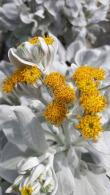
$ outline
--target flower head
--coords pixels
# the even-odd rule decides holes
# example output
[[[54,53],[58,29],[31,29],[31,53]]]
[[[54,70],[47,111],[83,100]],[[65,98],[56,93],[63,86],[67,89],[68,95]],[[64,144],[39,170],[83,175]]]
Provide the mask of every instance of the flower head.
[[[22,69],[21,73],[20,73],[22,78],[21,82],[26,82],[28,84],[32,84],[36,82],[37,80],[41,78],[42,74],[40,70],[36,67],[24,67],[26,68]]]
[[[21,195],[32,195],[33,190],[31,186],[23,186],[20,191]]]
[[[46,36],[48,37],[44,37],[44,39],[47,45],[52,45],[54,41],[54,38],[51,36]]]
[[[77,128],[81,130],[80,131],[82,135],[85,139],[91,139],[95,140],[99,137],[103,130],[102,127],[100,119],[100,117],[96,115],[87,115],[83,116],[80,120],[79,125],[77,125]]]
[[[54,41],[54,38],[51,36],[46,36],[48,37],[43,37],[44,40],[47,45],[52,45]],[[39,43],[39,37],[37,36],[31,38],[27,41],[31,44],[34,45]]]
[[[76,81],[76,83],[77,87],[82,91],[80,92],[86,93],[87,95],[87,93],[91,94],[95,91],[97,91],[97,87],[96,89],[97,85],[97,83],[92,80],[93,79],[86,78],[78,81]]]
[[[44,81],[45,85],[48,87],[53,88],[51,89],[56,89],[56,87],[61,86],[63,84],[65,84],[65,77],[61,74],[57,72],[52,72],[54,73],[49,73],[51,74],[47,75]]]
[[[44,112],[45,119],[49,122],[54,124],[56,125],[60,125],[64,120],[66,118],[67,110],[66,106],[62,103],[59,103],[55,101],[51,102],[53,103],[48,104]]]
[[[85,95],[85,94],[81,96],[80,101],[81,104],[85,111],[89,112],[87,113],[92,113],[90,112],[94,113],[103,111],[106,105],[106,101],[105,97],[99,94],[97,90],[97,93],[94,93],[89,95]]]
[[[4,92],[8,93],[12,92],[14,88],[16,85],[17,84],[22,80],[21,74],[20,74],[22,70],[21,68],[20,70],[16,70],[13,74],[12,72],[12,75],[11,75],[3,81],[3,83],[2,87]]]
[[[90,79],[94,76],[93,75],[94,68],[90,66],[82,66],[78,68],[77,69],[73,75],[73,79],[76,81],[86,80],[84,79],[87,78],[85,79]]]
[[[63,86],[59,86],[54,90],[54,94],[55,98],[58,102],[62,102],[64,104],[68,104],[73,102],[75,98],[75,92],[73,88],[68,85],[61,85]]]
[[[12,91],[16,85],[17,84],[22,83],[31,84],[35,83],[39,78],[40,80],[41,75],[42,75],[40,70],[36,67],[26,67],[28,66],[24,67],[15,71],[10,77],[5,80],[4,79],[3,86],[3,91],[7,93],[12,92]]]
[[[5,79],[3,83],[2,88],[4,92],[9,93],[13,91],[15,85],[12,80],[12,78],[9,78]]]
[[[104,80],[105,78],[105,70],[101,68],[95,68],[93,76],[94,80]]]
[[[89,66],[82,66],[78,68],[73,75],[73,79],[78,82],[79,81],[87,79],[98,80],[103,80],[105,77],[105,71],[103,69]]]
[[[28,40],[29,43],[33,45],[38,43],[39,41],[37,36],[35,37],[33,37]]]

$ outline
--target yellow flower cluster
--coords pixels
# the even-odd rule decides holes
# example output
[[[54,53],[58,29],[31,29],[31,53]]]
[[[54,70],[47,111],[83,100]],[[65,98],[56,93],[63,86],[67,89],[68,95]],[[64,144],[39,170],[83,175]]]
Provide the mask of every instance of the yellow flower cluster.
[[[73,75],[73,79],[75,80],[76,84],[80,90],[81,92],[89,94],[88,93],[88,91],[90,95],[91,94],[95,91],[97,91],[97,88],[100,83],[99,81],[104,79],[105,77],[105,71],[103,69],[89,66],[83,66],[79,67]]]
[[[54,41],[54,38],[51,36],[46,36],[48,37],[43,37],[44,40],[47,45],[52,45]],[[39,43],[39,38],[36,36],[31,38],[27,41],[31,44],[34,45]]]
[[[75,98],[75,93],[73,89],[73,88],[68,85],[61,85],[63,86],[58,86],[58,88],[54,90],[54,95],[55,99],[59,102],[63,102],[63,104],[69,104],[73,102]]]
[[[83,66],[79,67],[73,75],[73,79],[77,82],[78,81],[84,80],[88,78],[88,79],[97,80],[104,80],[105,76],[105,71],[103,69],[89,66],[85,65],[87,66]]]
[[[100,83],[99,81],[104,79],[105,77],[105,71],[102,69],[89,66],[82,66],[77,69],[73,76],[73,78],[80,92],[80,103],[84,110],[84,114],[80,120],[79,125],[76,127],[81,130],[82,135],[84,138],[96,140],[97,137],[101,134],[102,130],[100,119],[97,114],[99,112],[103,111],[106,105],[106,101],[105,97],[101,95],[98,89],[98,87]]]
[[[40,70],[36,67],[25,66],[25,67],[19,69],[14,72],[10,77],[5,80],[4,79],[3,86],[3,91],[7,93],[8,93],[12,92],[15,86],[19,83],[33,84],[34,83],[39,79],[41,78],[42,74]]]
[[[58,101],[54,101],[49,104],[47,106],[44,112],[45,119],[51,123],[56,125],[59,126],[64,120],[66,116],[67,112],[67,107],[62,103],[56,102]]]
[[[20,191],[21,195],[32,195],[33,190],[31,186],[25,186],[23,187],[22,187]]]
[[[38,43],[39,41],[37,36],[31,38],[27,41],[31,44],[34,45]]]
[[[101,94],[94,92],[96,93],[90,94],[92,95],[86,94],[82,94],[80,100],[80,102],[82,106],[87,113],[93,113],[102,112],[106,105],[106,100],[104,96],[100,95]]]
[[[54,38],[51,36],[46,36],[48,37],[43,37],[47,45],[52,45],[54,41]]]
[[[78,126],[77,125],[78,130],[79,128],[81,132],[83,137],[86,139],[94,139],[95,142],[101,133],[103,129],[102,128],[100,117],[96,115],[86,115],[82,117]]]
[[[44,81],[45,85],[51,89],[52,89],[54,98],[52,103],[49,104],[46,109],[44,113],[45,118],[50,122],[56,125],[60,125],[63,121],[65,118],[68,111],[68,104],[72,103],[74,101],[75,97],[75,93],[73,88],[66,84],[66,80],[64,76],[57,72],[54,72],[48,75],[47,75]]]
[[[88,90],[90,95],[91,94],[95,91],[97,91],[97,82],[94,82],[92,79],[88,78],[84,78],[84,79],[77,81],[76,80],[76,84],[80,90],[82,92],[86,94],[88,94]]]
[[[53,90],[55,90],[57,87],[63,85],[61,84],[65,84],[65,77],[61,74],[57,72],[54,72],[50,74],[45,77],[44,83],[45,85]]]

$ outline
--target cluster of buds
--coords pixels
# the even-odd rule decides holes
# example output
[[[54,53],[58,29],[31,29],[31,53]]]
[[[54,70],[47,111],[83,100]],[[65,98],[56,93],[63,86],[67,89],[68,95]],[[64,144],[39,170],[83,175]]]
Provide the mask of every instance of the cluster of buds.
[[[44,79],[44,83],[51,91],[52,89],[53,97],[53,101],[49,104],[47,106],[45,110],[44,115],[47,120],[48,121],[56,125],[61,125],[61,124],[64,120],[68,111],[68,105],[72,103],[73,103],[74,99],[75,99],[75,95],[74,88],[68,84],[66,82],[66,78],[61,74],[57,72],[53,72],[46,76],[45,81]]]
[[[100,117],[98,114],[103,111],[106,105],[106,100],[104,96],[103,96],[98,88],[100,84],[99,80],[100,81],[103,80],[105,77],[105,73],[103,69],[89,66],[81,66],[83,67],[79,67],[73,75],[73,80],[74,78],[75,83],[79,90],[79,94],[80,104],[84,111],[83,115],[80,119],[80,121],[77,127],[81,132],[84,138],[89,139],[97,140],[103,129],[101,123]]]
[[[46,153],[45,155],[38,157],[40,158],[34,157],[29,157],[28,159],[22,160],[21,160],[17,166],[18,173],[19,175],[15,180],[12,186],[9,187],[6,192],[8,193],[17,192],[21,193],[21,195],[36,195],[40,193],[41,194],[50,194],[54,195],[56,193],[57,187],[57,182],[55,174],[53,167],[53,161],[54,155],[50,153]]]

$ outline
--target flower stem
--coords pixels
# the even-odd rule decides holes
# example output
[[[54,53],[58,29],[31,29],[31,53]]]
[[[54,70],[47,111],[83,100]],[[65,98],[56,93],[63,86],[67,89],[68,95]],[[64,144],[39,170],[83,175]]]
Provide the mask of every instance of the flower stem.
[[[62,124],[61,127],[63,131],[65,138],[65,143],[68,148],[70,145],[70,136],[68,130],[65,128],[64,127]]]

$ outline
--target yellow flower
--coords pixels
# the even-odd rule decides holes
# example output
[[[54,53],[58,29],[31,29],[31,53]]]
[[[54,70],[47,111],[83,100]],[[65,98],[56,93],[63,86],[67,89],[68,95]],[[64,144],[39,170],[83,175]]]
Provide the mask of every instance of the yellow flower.
[[[15,85],[13,83],[11,78],[6,78],[8,79],[4,80],[2,88],[4,92],[9,93],[13,91]]]
[[[46,36],[48,37],[43,37],[44,40],[47,45],[52,45],[54,41],[54,38],[51,36]],[[36,36],[31,38],[27,41],[31,44],[34,45],[39,43],[39,37]]]
[[[31,44],[34,45],[38,43],[39,41],[37,36],[31,38],[27,41]]]
[[[40,70],[36,67],[32,67],[28,66],[30,67],[26,67],[20,72],[22,73],[20,73],[22,77],[22,81],[20,82],[26,82],[28,84],[32,84],[36,82],[37,80],[41,78],[42,74]]]
[[[21,195],[32,195],[33,190],[31,186],[25,186],[23,187],[22,187],[21,191],[20,189]]]
[[[78,68],[77,69],[73,75],[73,79],[76,81],[86,80],[85,79],[85,78],[88,79],[94,78],[92,77],[93,75],[94,68],[90,66],[82,66]]]
[[[18,70],[17,70],[13,73],[12,74],[12,75],[5,79],[2,85],[2,88],[4,92],[8,93],[12,92],[17,83],[19,83],[22,78],[21,77],[20,72],[22,69]]]
[[[54,94],[56,101],[60,102],[64,104],[68,104],[73,102],[75,98],[75,92],[73,88],[68,85],[60,85],[62,86],[58,86],[54,91]]]
[[[104,69],[100,68],[96,68],[94,71],[93,78],[94,76],[94,80],[104,80],[105,78],[105,73]]]
[[[54,41],[54,38],[51,36],[46,36],[48,37],[44,37],[44,39],[47,45],[52,45]]]
[[[82,135],[85,139],[93,139],[94,141],[97,140],[97,139],[100,135],[102,132],[103,131],[102,126],[100,119],[100,117],[96,115],[86,115],[82,117],[79,124],[78,126],[77,124],[77,128],[81,130],[80,131]]]
[[[85,79],[77,81],[76,82],[77,87],[82,91],[80,92],[92,94],[94,91],[97,91],[97,82],[96,84],[93,80],[86,78]]]
[[[80,99],[80,102],[81,104],[85,110],[86,111],[89,113],[94,113],[103,111],[106,105],[106,100],[104,96],[100,95],[98,91],[96,92],[98,93],[94,93],[89,95],[82,95]]]
[[[44,84],[48,87],[53,88],[51,89],[56,89],[57,87],[63,85],[61,84],[65,84],[65,77],[61,74],[57,72],[52,72],[54,73],[49,73],[51,74],[47,75],[44,81]]]
[[[42,75],[40,70],[36,67],[32,67],[28,66],[30,67],[25,66],[25,67],[19,69],[14,72],[10,77],[5,80],[4,79],[3,86],[3,91],[7,93],[12,92],[12,91],[17,84],[20,83],[24,83],[24,82],[28,84],[32,84],[36,82]]]
[[[51,102],[53,103],[48,104],[44,112],[45,119],[49,122],[53,124],[58,126],[61,125],[61,124],[64,120],[66,116],[67,112],[67,107],[66,109],[65,105],[62,104],[55,101]]]
[[[78,68],[77,69],[73,75],[73,79],[76,81],[86,80],[84,79],[86,78],[87,79],[91,79],[95,81],[96,80],[103,80],[105,77],[105,71],[103,69],[89,66],[82,66]]]

